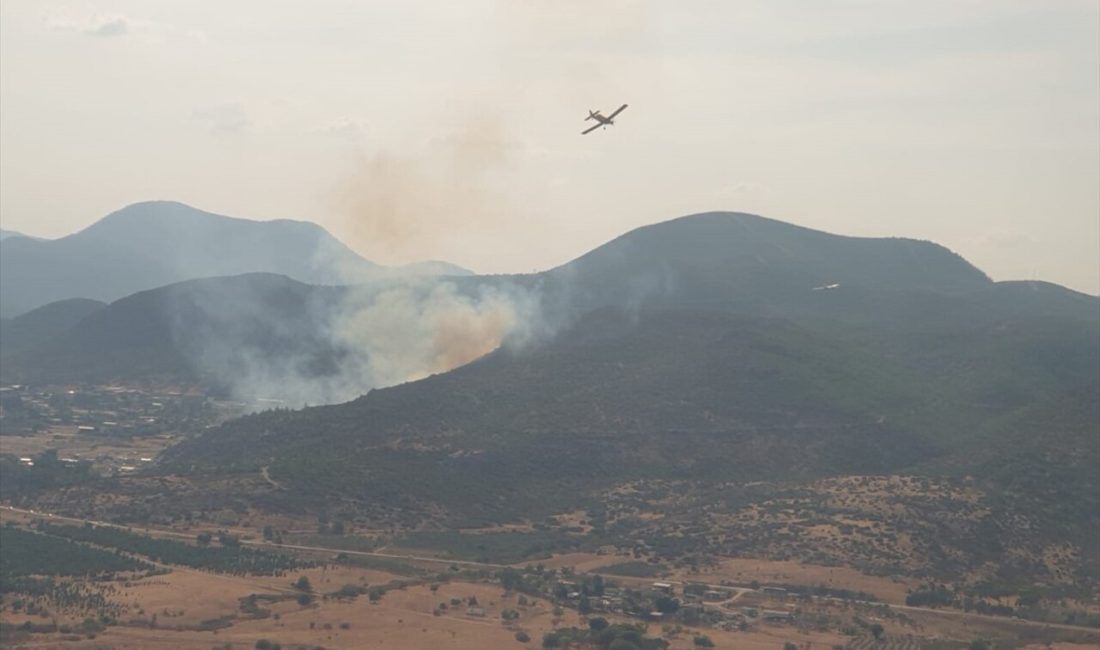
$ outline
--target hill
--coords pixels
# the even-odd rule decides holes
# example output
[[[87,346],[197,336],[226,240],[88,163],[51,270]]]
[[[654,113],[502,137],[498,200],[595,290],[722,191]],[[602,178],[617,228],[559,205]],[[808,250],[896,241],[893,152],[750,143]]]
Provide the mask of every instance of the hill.
[[[643,476],[721,480],[806,479],[830,474],[885,473],[931,466],[971,469],[979,457],[988,462],[990,438],[1034,432],[1037,416],[1059,401],[1080,405],[1076,412],[1061,408],[1063,436],[1092,449],[1092,401],[1085,398],[1100,365],[1097,322],[1032,323],[1022,319],[975,322],[972,331],[950,333],[922,325],[873,339],[808,320],[759,318],[725,312],[662,308],[633,314],[610,308],[591,313],[547,344],[520,351],[503,349],[455,371],[368,394],[348,404],[249,417],[172,451],[179,462],[242,469],[270,463],[287,482],[314,493],[368,492],[441,499],[458,511],[504,508],[512,515],[531,509],[518,494],[507,504],[451,501],[471,491],[457,488],[464,481],[513,485],[550,480],[620,482]],[[403,464],[432,466],[439,485]],[[933,354],[920,352],[932,342],[940,348]],[[490,476],[473,468],[496,467]],[[538,495],[534,487],[519,494]]]
[[[10,238],[15,237],[29,237],[20,232],[10,230],[0,229],[0,241]]]
[[[800,308],[812,289],[830,286],[898,291],[931,291],[945,293],[977,290],[992,284],[987,276],[957,255],[934,243],[900,238],[858,238],[830,234],[750,214],[717,212],[692,215],[636,229],[544,275],[543,282],[583,306],[614,304],[635,307],[641,304],[689,304],[749,310]]]
[[[990,288],[993,283],[963,260],[935,244],[897,239],[858,239],[826,234],[743,213],[708,213],[639,228],[557,269],[523,276],[463,276],[453,267],[439,263],[429,268],[453,274],[444,286],[398,269],[394,274],[373,276],[373,281],[308,308],[318,329],[298,338],[313,341],[330,336],[329,348],[343,347],[341,326],[356,327],[355,318],[370,318],[374,297],[397,298],[387,319],[405,319],[397,327],[414,332],[430,309],[433,321],[448,322],[451,314],[462,320],[488,302],[516,316],[514,328],[539,337],[592,310],[613,305],[635,311],[641,307],[685,306],[776,318],[812,312],[863,323],[894,317],[913,302],[908,296],[895,305],[882,305],[906,291],[938,291],[942,294]],[[214,309],[198,309],[193,302],[196,294],[171,289],[111,305],[102,316],[82,324],[79,332],[62,333],[6,364],[1,376],[22,381],[76,381],[142,378],[143,373],[194,381],[218,377],[221,386],[254,383],[246,372],[225,371],[224,364],[205,362],[224,357],[223,348],[255,350],[248,328],[230,327],[221,312],[236,313],[220,299],[198,301]],[[290,372],[304,381],[285,382],[280,396],[289,397],[300,388],[315,403],[320,395],[308,382],[320,379],[339,386],[339,390],[325,389],[326,401],[349,399],[370,388],[423,375],[422,365],[429,371],[449,370],[457,362],[421,364],[405,373],[375,379],[357,368],[350,373],[329,367],[325,374]],[[99,242],[128,238],[150,249],[156,241],[138,241],[133,233],[144,232],[152,239],[171,229],[182,231],[172,238],[186,240],[193,217],[172,220],[158,212],[153,217],[141,211],[115,214],[88,230]],[[280,321],[277,313],[263,314],[266,300],[238,293],[250,283],[235,284],[233,289],[216,288],[223,280],[187,285],[200,293],[218,295],[229,290],[255,321]],[[258,346],[272,355],[253,358],[239,368],[263,367],[265,376],[281,365],[296,366],[300,348],[292,345],[285,348]],[[190,332],[220,331],[219,337],[195,337],[184,345],[174,313],[181,310],[193,315]],[[210,215],[198,217],[216,227],[251,229],[255,224]],[[435,289],[447,294],[448,311],[435,308]],[[133,223],[156,223],[159,218],[169,222],[147,232]],[[442,333],[426,332],[423,336],[446,340]],[[840,285],[839,290],[815,291],[817,287]],[[408,340],[400,345],[421,346],[424,342]],[[189,255],[186,242],[176,257]],[[142,335],[124,334],[139,326]],[[176,304],[180,300],[192,301],[186,308]],[[203,255],[222,257],[209,249]]]
[[[45,343],[12,352],[1,370],[7,382],[160,380],[200,382],[221,389],[246,376],[257,383],[287,381],[287,376],[297,374],[315,379],[331,374],[342,353],[327,340],[328,321],[343,289],[308,285],[280,275],[258,273],[227,277],[191,280],[131,295],[87,314],[78,324]],[[45,307],[11,321],[16,324],[50,307]]]
[[[1045,283],[995,283],[954,253],[926,241],[837,237],[749,215],[709,213],[638,229],[567,264],[538,275],[457,278],[413,284],[418,296],[445,297],[458,311],[442,313],[409,301],[410,285],[391,280],[368,288],[318,287],[266,274],[189,281],[129,296],[91,314],[62,336],[3,366],[5,371],[84,374],[86,378],[172,376],[250,385],[254,394],[281,389],[312,390],[311,404],[347,395],[348,377],[368,374],[388,349],[456,342],[454,324],[468,323],[485,297],[517,306],[502,348],[450,371],[368,393],[346,404],[258,414],[228,423],[170,449],[150,480],[174,474],[199,494],[152,495],[149,509],[127,496],[125,510],[169,518],[208,508],[222,496],[200,486],[240,485],[237,506],[362,520],[372,526],[449,527],[528,521],[584,510],[594,521],[588,543],[639,539],[665,557],[752,552],[937,577],[975,572],[973,580],[1098,580],[1100,472],[1100,300]],[[337,334],[348,313],[352,333],[383,337],[374,341]]]
[[[663,308],[632,313],[614,309],[590,314],[547,344],[527,351],[502,350],[452,372],[371,393],[347,404],[247,416],[169,450],[160,472],[201,478],[255,475],[262,466],[281,489],[253,497],[261,507],[284,512],[309,512],[408,526],[468,527],[527,521],[583,510],[598,521],[590,545],[641,539],[669,559],[688,554],[754,553],[860,566],[867,570],[956,579],[985,565],[987,576],[1009,583],[1055,579],[1038,560],[1058,548],[1070,549],[1073,560],[1056,569],[1087,585],[1096,583],[1100,441],[1097,372],[1100,363],[1095,322],[1049,328],[1020,320],[988,322],[961,336],[919,325],[879,348],[808,321],[757,318],[723,312]],[[927,493],[876,487],[867,494],[858,479],[840,493],[870,505],[840,505],[809,488],[825,478],[913,475],[945,481]],[[814,526],[844,530],[852,521],[885,522],[884,533],[855,531],[813,544]],[[934,354],[918,354],[914,339],[941,348]],[[901,549],[884,542],[885,533],[910,540]]]
[[[613,307],[635,313],[643,309],[693,309],[804,323],[812,330],[921,368],[943,368],[936,380],[950,384],[960,363],[989,358],[987,331],[1006,322],[1020,322],[1030,337],[1045,327],[1052,338],[1068,323],[1095,323],[1100,317],[1097,299],[1046,283],[994,283],[964,260],[936,244],[900,239],[867,239],[836,236],[745,214],[707,213],[637,229],[565,265],[542,273],[518,276],[453,276],[443,283],[393,275],[353,289],[329,289],[293,282],[294,317],[270,299],[276,286],[286,291],[288,279],[254,274],[249,279],[215,278],[152,290],[116,302],[75,330],[41,328],[35,350],[25,349],[0,371],[7,380],[53,381],[139,379],[149,374],[230,385],[245,382],[241,368],[263,367],[265,376],[281,367],[302,382],[283,382],[295,390],[315,380],[344,385],[324,401],[351,398],[379,383],[364,380],[365,348],[378,355],[386,344],[360,341],[367,320],[377,321],[381,305],[394,326],[410,332],[402,345],[423,346],[417,336],[447,341],[463,323],[485,303],[507,309],[521,338],[546,338],[592,310]],[[273,328],[283,328],[313,353],[296,344],[272,346],[262,342]],[[250,350],[249,362],[225,365],[216,359],[241,357],[226,350]],[[1017,391],[1030,391],[1027,376],[1002,378]],[[331,358],[339,348],[345,364],[315,364],[315,355]],[[405,375],[392,374],[381,385],[424,374],[415,368]],[[453,312],[436,308],[438,293]],[[385,325],[375,335],[394,338]],[[929,345],[946,336],[952,345]],[[188,314],[188,324],[182,327],[179,314]]]
[[[79,297],[110,302],[139,291],[194,278],[265,272],[281,274],[307,283],[330,284],[362,280],[383,273],[387,270],[360,257],[320,227],[311,223],[291,220],[253,221],[205,212],[177,202],[154,201],[130,205],[107,216],[81,231],[56,240],[38,240],[26,237],[9,237],[0,242],[0,314],[10,317],[57,300]],[[413,265],[402,273],[435,273],[435,266]]]
[[[3,319],[0,323],[0,360],[24,352],[28,352],[45,343],[61,336],[87,316],[105,307],[103,302],[78,298],[51,303],[11,319]]]
[[[1100,492],[1100,375],[1100,300],[1046,283],[994,283],[960,258],[933,244],[900,240],[849,240],[742,215],[703,215],[636,231],[561,268],[509,281],[543,289],[547,309],[582,312],[552,338],[525,346],[508,346],[454,371],[371,393],[347,404],[255,415],[231,423],[170,450],[163,471],[200,475],[249,475],[264,467],[284,490],[262,498],[269,508],[348,511],[378,518],[399,513],[404,524],[461,526],[528,520],[574,510],[603,511],[626,490],[666,504],[671,484],[686,502],[674,508],[679,526],[705,527],[720,508],[747,507],[746,486],[763,482],[792,489],[831,477],[910,474],[940,477],[967,518],[931,528],[922,523],[937,516],[934,499],[921,506],[897,496],[915,514],[889,520],[911,538],[916,558],[904,560],[884,546],[867,560],[878,570],[919,570],[942,576],[990,562],[1012,579],[1044,573],[1033,564],[1054,544],[1073,544],[1079,575],[1097,579],[1097,557],[1090,544],[1100,530],[1096,494]],[[851,516],[809,492],[796,493],[807,509],[797,520],[844,527]],[[673,530],[641,522],[630,529],[678,548],[708,548],[709,536],[690,543]],[[793,549],[774,541],[766,518],[746,533],[757,548]],[[1005,559],[985,540],[993,531],[1019,546],[1019,557]],[[846,562],[869,548],[863,541],[826,558]],[[1012,522],[1027,522],[1023,533]]]

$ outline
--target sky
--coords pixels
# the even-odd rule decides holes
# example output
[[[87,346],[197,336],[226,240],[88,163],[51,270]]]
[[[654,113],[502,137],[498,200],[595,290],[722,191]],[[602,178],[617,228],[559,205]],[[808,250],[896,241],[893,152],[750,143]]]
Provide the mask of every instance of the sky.
[[[177,200],[217,213],[256,219],[293,218],[318,222],[370,260],[391,265],[438,258],[484,273],[533,271],[557,266],[637,226],[703,211],[740,210],[844,235],[913,237],[943,243],[999,280],[1041,279],[1100,294],[1100,4],[1094,0],[697,0],[669,2],[547,0],[321,1],[4,0],[0,5],[0,227],[46,238],[73,233],[126,204],[153,199]],[[612,127],[581,137],[588,109],[607,111],[630,104]]]

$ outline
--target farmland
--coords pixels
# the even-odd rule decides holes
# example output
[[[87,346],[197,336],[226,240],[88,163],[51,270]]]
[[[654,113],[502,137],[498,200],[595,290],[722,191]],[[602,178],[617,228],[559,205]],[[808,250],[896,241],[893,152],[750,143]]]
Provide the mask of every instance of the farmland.
[[[791,642],[797,647],[888,648],[892,650],[956,650],[983,634],[1015,649],[1032,642],[1082,643],[1100,639],[1100,633],[1084,629],[1046,629],[1023,622],[1005,623],[987,617],[800,595],[782,588],[705,586],[701,580],[731,584],[733,579],[814,580],[830,569],[792,563],[727,561],[705,575],[668,571],[669,587],[654,587],[653,578],[612,576],[617,566],[633,566],[628,557],[577,553],[547,558],[545,565],[518,564],[515,569],[421,556],[353,551],[291,550],[249,536],[227,544],[213,537],[208,547],[184,540],[178,533],[42,522],[29,515],[4,511],[6,541],[48,536],[50,543],[67,544],[96,574],[95,581],[68,570],[61,584],[91,591],[100,607],[96,612],[44,595],[28,610],[26,594],[6,593],[1,612],[5,645],[68,648],[247,648],[265,640],[285,648],[436,647],[474,648],[538,646],[544,636],[575,634],[597,619],[630,626],[676,650],[695,648],[695,639],[705,637],[718,648],[778,649]],[[837,584],[891,593],[889,580],[837,571]],[[256,565],[254,557],[285,557],[273,573]],[[233,555],[251,557],[251,570],[222,562]],[[668,608],[667,620],[653,619],[653,608]],[[26,571],[42,572],[28,559]],[[519,634],[534,641],[525,644],[516,640]]]

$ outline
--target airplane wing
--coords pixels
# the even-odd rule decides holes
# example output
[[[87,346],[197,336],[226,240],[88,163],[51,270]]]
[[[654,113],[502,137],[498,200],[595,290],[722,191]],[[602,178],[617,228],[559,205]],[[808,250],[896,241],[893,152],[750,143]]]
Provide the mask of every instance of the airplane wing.
[[[621,106],[608,116],[607,115],[607,119],[612,119],[628,107],[628,104],[624,104]]]
[[[603,125],[601,124],[597,124],[582,132],[582,135],[587,134],[601,127]]]

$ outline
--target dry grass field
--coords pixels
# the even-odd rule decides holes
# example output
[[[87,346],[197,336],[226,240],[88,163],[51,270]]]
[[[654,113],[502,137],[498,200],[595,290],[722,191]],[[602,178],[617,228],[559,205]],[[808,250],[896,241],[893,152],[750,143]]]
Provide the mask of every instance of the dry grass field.
[[[90,638],[81,635],[35,634],[6,645],[12,648],[107,650],[169,649],[206,650],[230,648],[249,650],[264,638],[287,648],[355,649],[360,648],[478,650],[496,648],[540,648],[542,636],[556,628],[586,625],[574,609],[564,608],[557,619],[553,603],[544,598],[521,598],[492,582],[466,579],[437,583],[367,568],[342,565],[296,570],[280,577],[223,575],[176,567],[171,573],[118,583],[112,598],[124,606],[119,622]],[[1068,650],[1083,650],[1098,646],[1064,642],[1046,646],[1042,628],[1022,622],[953,613],[904,611],[904,616],[880,618],[882,609],[823,601],[815,605],[800,604],[808,615],[832,616],[837,621],[858,614],[882,623],[889,639],[903,639],[908,646],[919,647],[913,639],[948,638],[959,640],[994,638],[1010,640],[1014,648]],[[839,588],[867,591],[892,599],[904,594],[903,584],[850,571],[788,562],[724,560],[712,572],[676,575],[682,580],[788,583],[826,583]],[[827,649],[861,643],[868,639],[791,624],[756,623],[746,631],[729,631],[708,627],[673,629],[650,623],[647,633],[668,639],[671,650],[690,650],[696,635],[706,634],[719,649],[778,650],[789,641],[801,648]],[[554,566],[591,570],[623,558],[590,554],[569,554],[552,559]],[[784,598],[752,591],[730,602],[730,607],[788,608]],[[344,586],[391,586],[376,603],[364,594],[354,599],[322,598]],[[316,598],[312,604],[300,605],[292,583],[303,576],[309,580]],[[271,597],[261,603],[268,613],[260,619],[241,608],[242,599],[254,594]],[[44,622],[4,607],[0,612],[3,623]],[[518,612],[518,619],[505,623],[501,616],[506,609]],[[637,623],[636,619],[606,615],[612,622]],[[518,630],[530,635],[526,644],[515,639]],[[221,618],[220,629],[201,629]],[[148,625],[155,615],[156,627]]]
[[[0,437],[0,453],[23,457],[32,457],[50,449],[57,450],[59,457],[90,461],[95,468],[109,470],[122,466],[140,467],[143,463],[142,458],[154,459],[166,448],[178,441],[175,437],[167,434],[154,436],[126,438],[80,434],[76,426],[56,425],[44,431],[31,435],[7,435]]]
[[[737,585],[745,585],[756,581],[762,584],[822,585],[834,589],[841,589],[872,594],[879,600],[893,604],[904,604],[907,591],[915,585],[913,581],[897,578],[890,578],[868,575],[847,567],[825,567],[794,561],[779,561],[743,558],[720,560],[716,566],[697,573],[677,573],[677,579],[710,583],[730,582]]]
[[[538,648],[543,634],[555,628],[584,625],[575,612],[567,609],[560,620],[554,618],[551,605],[544,601],[520,608],[516,594],[505,595],[498,585],[458,582],[441,584],[434,593],[428,585],[391,590],[374,605],[365,596],[352,601],[327,600],[305,608],[290,600],[271,605],[273,616],[260,620],[238,619],[229,627],[215,631],[175,630],[175,626],[187,626],[238,611],[238,599],[252,593],[268,593],[289,588],[289,580],[280,578],[237,578],[191,572],[177,571],[137,582],[125,591],[125,599],[148,614],[158,612],[158,628],[115,626],[91,639],[62,640],[61,635],[40,635],[25,643],[15,643],[12,648],[106,649],[135,650],[143,648],[192,650],[222,648],[251,649],[261,638],[277,642],[284,648],[317,647],[352,650],[357,648],[482,650],[489,648]],[[788,641],[821,649],[845,643],[846,638],[830,633],[802,633],[787,626],[763,626],[749,633],[687,628],[670,640],[672,650],[692,649],[694,634],[707,634],[719,648],[743,648],[747,650],[775,650]],[[376,571],[342,568],[335,570],[312,569],[304,572],[319,591],[347,583],[381,584],[397,577]],[[436,606],[460,598],[464,604],[442,615],[432,614]],[[519,620],[504,626],[499,616],[505,608],[520,611]],[[466,602],[474,597],[485,616],[470,616]],[[514,634],[523,629],[533,640],[525,644],[517,641]],[[19,618],[5,615],[5,621],[19,623]],[[660,634],[660,628],[652,625],[649,634]]]

